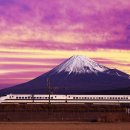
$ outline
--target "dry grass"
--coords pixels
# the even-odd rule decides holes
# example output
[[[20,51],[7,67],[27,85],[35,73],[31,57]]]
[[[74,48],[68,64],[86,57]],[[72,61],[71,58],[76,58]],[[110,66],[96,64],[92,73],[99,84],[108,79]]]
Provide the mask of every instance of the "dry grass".
[[[20,122],[22,123],[0,123],[0,130],[130,130],[130,123],[82,123],[76,122],[78,123],[74,122],[50,122],[38,123],[34,122],[28,123],[24,123]]]

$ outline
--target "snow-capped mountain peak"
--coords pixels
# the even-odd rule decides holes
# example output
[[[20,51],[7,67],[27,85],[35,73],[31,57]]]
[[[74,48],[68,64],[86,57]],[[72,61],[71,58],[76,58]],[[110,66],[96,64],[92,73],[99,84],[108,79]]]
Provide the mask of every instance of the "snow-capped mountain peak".
[[[74,73],[94,73],[106,71],[108,68],[99,64],[85,56],[79,55],[75,55],[71,57],[67,60],[52,70],[58,73],[61,72],[68,72],[69,74],[73,72]]]
[[[85,56],[81,56],[80,55],[76,56],[73,56],[56,67],[48,72],[28,82],[18,85],[6,89],[0,90],[0,94],[6,95],[5,94],[13,93],[20,94],[28,94],[26,93],[33,94],[47,94],[48,92],[47,79],[51,80],[50,81],[49,85],[50,84],[53,89],[54,86],[54,93],[59,94],[109,94],[130,94],[130,75],[127,74],[119,70],[115,69],[108,68],[99,64]],[[57,88],[55,91],[55,87]]]

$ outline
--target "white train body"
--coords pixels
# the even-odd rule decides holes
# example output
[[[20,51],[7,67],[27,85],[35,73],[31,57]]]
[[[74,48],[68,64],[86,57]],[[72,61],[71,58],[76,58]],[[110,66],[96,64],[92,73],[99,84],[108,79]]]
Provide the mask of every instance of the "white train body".
[[[49,95],[45,94],[33,94],[35,95],[27,94],[8,94],[8,95],[0,97],[0,103],[48,103],[50,99],[50,102],[53,103],[130,103],[130,96],[128,95],[50,95],[50,97],[49,99]]]

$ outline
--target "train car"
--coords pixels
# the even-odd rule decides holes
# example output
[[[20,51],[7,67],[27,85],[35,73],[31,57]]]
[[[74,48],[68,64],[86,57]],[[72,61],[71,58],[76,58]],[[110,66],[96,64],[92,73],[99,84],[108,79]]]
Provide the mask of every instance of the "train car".
[[[67,102],[70,103],[75,103],[73,102],[82,103],[130,103],[130,96],[128,95],[67,95]]]
[[[126,103],[130,103],[130,96],[128,95],[58,95],[54,94],[56,95],[40,94],[8,94],[8,95],[0,97],[0,103],[49,103],[47,102],[54,103],[70,103],[68,104],[77,103],[81,103],[79,104],[84,103],[120,103],[118,104]]]
[[[66,96],[67,95],[50,95],[50,96],[46,94],[42,95],[44,94],[40,95],[42,94],[8,94],[8,95],[0,97],[0,103],[46,103],[50,102],[55,103],[60,103],[65,102]]]

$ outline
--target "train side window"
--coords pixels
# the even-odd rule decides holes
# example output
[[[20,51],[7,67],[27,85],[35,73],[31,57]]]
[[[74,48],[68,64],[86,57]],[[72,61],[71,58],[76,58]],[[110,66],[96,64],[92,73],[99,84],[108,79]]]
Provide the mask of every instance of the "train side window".
[[[125,101],[127,98],[128,97],[125,97]]]
[[[78,99],[78,97],[75,98]]]
[[[53,99],[53,97],[50,98]]]
[[[57,98],[57,96],[54,97]]]
[[[75,99],[75,97],[72,98]]]

